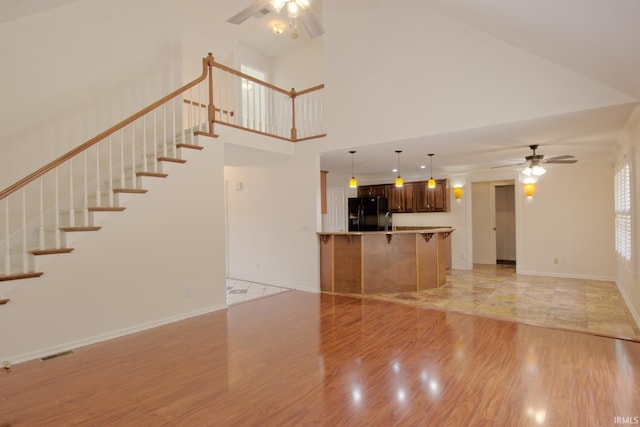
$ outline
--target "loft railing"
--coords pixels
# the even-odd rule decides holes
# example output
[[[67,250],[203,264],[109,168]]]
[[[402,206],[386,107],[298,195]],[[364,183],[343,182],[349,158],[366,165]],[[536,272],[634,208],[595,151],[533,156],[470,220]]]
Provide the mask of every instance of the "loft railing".
[[[200,133],[215,136],[214,127],[216,123],[294,142],[323,136],[323,118],[322,85],[299,92],[284,90],[215,62],[211,53],[202,62],[202,74],[194,80],[84,143],[0,192],[0,280],[35,275],[34,253],[63,253],[66,249],[66,233],[93,229],[93,213],[118,208],[118,194],[139,190],[141,176],[158,176],[161,172],[160,162],[173,160],[179,157],[178,148],[196,146],[197,140],[193,135]]]

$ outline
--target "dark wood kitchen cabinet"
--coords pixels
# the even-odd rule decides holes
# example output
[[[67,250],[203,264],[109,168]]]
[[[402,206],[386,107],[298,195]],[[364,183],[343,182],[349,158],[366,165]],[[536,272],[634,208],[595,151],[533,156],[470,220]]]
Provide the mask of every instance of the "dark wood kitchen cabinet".
[[[388,185],[387,190],[388,208],[390,212],[395,213],[415,212],[414,203],[414,185],[417,183],[404,183],[403,187],[395,187],[395,185]]]
[[[386,185],[371,185],[367,186],[358,186],[358,197],[367,197],[371,196],[389,197],[386,193]]]
[[[436,182],[436,187],[430,190],[427,186],[427,182],[414,183],[415,203],[415,212],[449,212],[449,198],[450,198],[446,179],[438,179]]]

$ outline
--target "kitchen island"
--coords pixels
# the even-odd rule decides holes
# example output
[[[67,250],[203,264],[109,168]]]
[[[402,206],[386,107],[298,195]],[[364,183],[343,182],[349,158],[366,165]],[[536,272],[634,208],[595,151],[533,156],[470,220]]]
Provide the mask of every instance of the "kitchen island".
[[[447,240],[454,229],[449,227],[439,227],[416,230],[377,231],[367,232],[319,232],[321,291],[339,293],[368,294],[417,291],[434,288],[446,284],[446,270],[449,257]]]

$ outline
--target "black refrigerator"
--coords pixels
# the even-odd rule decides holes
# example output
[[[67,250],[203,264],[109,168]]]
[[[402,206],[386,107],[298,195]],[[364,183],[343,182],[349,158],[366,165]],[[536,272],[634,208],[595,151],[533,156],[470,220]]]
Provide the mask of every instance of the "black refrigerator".
[[[386,198],[377,196],[348,198],[348,227],[349,231],[381,231],[385,230],[385,216],[387,213],[387,202]]]

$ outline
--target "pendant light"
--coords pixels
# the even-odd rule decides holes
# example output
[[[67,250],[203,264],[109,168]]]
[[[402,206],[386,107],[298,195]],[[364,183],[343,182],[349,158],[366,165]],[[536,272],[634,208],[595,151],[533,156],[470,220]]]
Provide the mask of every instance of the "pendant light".
[[[428,155],[430,158],[430,169],[431,175],[429,180],[428,181],[428,185],[427,185],[429,189],[435,189],[436,185],[436,182],[434,178],[433,177],[433,158],[434,154],[432,153],[428,154]]]
[[[353,150],[348,152],[351,154],[352,172],[352,176],[350,180],[349,181],[349,187],[352,188],[357,188],[358,185],[357,180],[355,177],[354,170],[354,154],[357,152]]]
[[[395,187],[401,188],[402,186],[403,188],[403,180],[400,174],[400,153],[403,151],[401,150],[397,150],[395,151],[397,154],[398,158],[398,162],[397,171],[398,175],[395,180]]]

